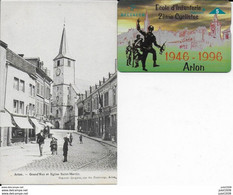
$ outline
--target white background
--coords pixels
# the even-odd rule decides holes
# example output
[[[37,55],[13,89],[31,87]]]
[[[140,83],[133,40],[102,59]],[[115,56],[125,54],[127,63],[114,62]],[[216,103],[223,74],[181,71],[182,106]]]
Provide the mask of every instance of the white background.
[[[161,195],[166,194],[183,194],[187,195],[198,194],[206,194],[217,195],[221,186],[228,186],[233,184],[233,72],[228,73],[197,74],[179,73],[118,73],[118,186],[24,186],[29,189],[29,194],[87,194],[157,194]]]

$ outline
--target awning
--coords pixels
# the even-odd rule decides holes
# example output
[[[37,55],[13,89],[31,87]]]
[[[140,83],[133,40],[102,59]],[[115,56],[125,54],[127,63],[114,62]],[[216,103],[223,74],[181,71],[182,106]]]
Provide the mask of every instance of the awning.
[[[50,123],[50,122],[46,122],[45,125],[49,127],[53,127],[55,126]]]
[[[40,122],[38,123],[44,127],[46,126],[46,124],[42,122]]]
[[[12,123],[11,115],[7,112],[0,112],[0,127],[15,127]]]
[[[27,117],[23,117],[13,116],[14,120],[17,125],[18,126],[23,129],[33,129],[33,128],[29,122]]]
[[[38,132],[39,133],[41,129],[42,131],[44,128],[38,121],[38,120],[34,118],[30,118],[33,123],[36,127],[36,134]]]

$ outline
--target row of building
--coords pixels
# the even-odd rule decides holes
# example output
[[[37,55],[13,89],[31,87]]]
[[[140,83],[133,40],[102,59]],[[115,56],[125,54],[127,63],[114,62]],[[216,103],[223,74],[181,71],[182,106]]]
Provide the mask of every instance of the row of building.
[[[105,78],[97,84],[89,89],[85,91],[85,94],[81,94],[77,102],[78,112],[78,130],[87,134],[91,136],[101,137],[103,139],[111,140],[116,142],[117,134],[117,71],[113,74],[109,73],[108,78]]]
[[[17,54],[8,48],[7,44],[1,41],[0,42],[0,77],[1,81],[0,90],[0,135],[1,139],[0,146],[6,146],[16,142],[27,142],[35,140],[37,132],[44,129],[47,126],[51,127],[53,125],[50,123],[51,97],[50,93],[52,81],[48,74],[48,70],[43,68],[43,62],[38,58],[26,58],[21,54]]]
[[[34,141],[38,132],[46,127],[53,127],[57,129],[78,130],[91,136],[95,136],[110,140],[116,141],[117,133],[117,75],[116,66],[113,74],[109,73],[108,77],[100,81],[94,86],[92,86],[83,93],[78,90],[79,83],[75,83],[75,59],[71,58],[67,51],[65,25],[63,29],[58,55],[53,60],[53,79],[51,79],[48,69],[44,68],[43,62],[38,58],[26,58],[21,54],[17,54],[10,50],[6,43],[0,41],[0,118],[0,137],[1,139],[0,146],[6,146],[18,142],[25,142]]]

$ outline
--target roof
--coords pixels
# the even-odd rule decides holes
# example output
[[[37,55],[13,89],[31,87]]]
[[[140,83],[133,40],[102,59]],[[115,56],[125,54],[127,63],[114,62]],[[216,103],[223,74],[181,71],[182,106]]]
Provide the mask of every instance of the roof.
[[[80,91],[75,84],[71,84],[71,85],[77,95],[78,93],[79,95]]]
[[[66,32],[65,27],[64,25],[61,39],[59,51],[58,55],[54,58],[54,60],[62,58],[67,58],[73,60],[69,55],[67,48]]]
[[[30,63],[23,58],[19,56],[20,55],[14,53],[14,52],[7,48],[6,57],[7,60],[10,64],[11,65],[15,67],[24,72],[28,73],[30,75],[34,75],[35,77],[36,73],[36,67],[35,67]]]

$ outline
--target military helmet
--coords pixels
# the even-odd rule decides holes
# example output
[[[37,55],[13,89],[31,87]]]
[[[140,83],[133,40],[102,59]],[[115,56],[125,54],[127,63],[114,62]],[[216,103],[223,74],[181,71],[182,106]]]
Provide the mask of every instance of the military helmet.
[[[138,40],[140,37],[139,33],[136,37]]]
[[[150,25],[149,25],[148,29],[149,31],[153,31],[154,30],[154,26]]]

